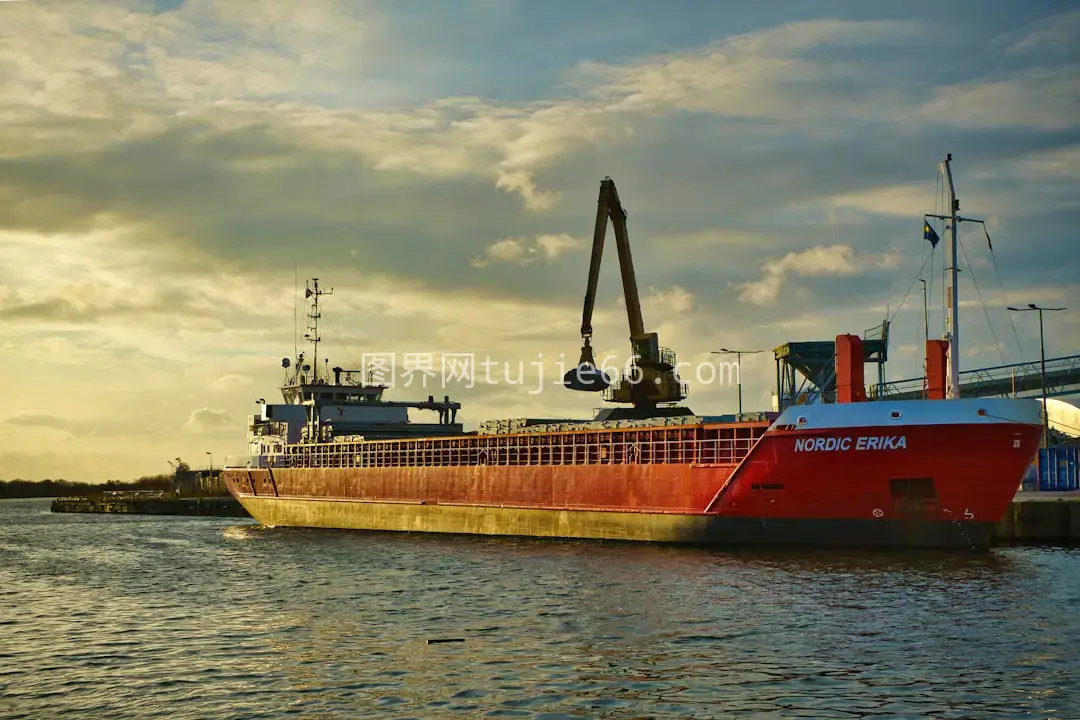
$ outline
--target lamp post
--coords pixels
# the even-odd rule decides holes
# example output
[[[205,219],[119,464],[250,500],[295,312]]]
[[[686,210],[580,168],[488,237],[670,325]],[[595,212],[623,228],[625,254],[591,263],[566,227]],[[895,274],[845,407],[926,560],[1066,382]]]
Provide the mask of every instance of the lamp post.
[[[212,452],[206,450],[206,453],[209,457],[209,472],[211,479],[213,476],[213,457]]]
[[[764,352],[761,350],[733,350],[722,347],[720,351],[712,351],[712,354],[724,355],[725,354],[734,354],[737,356],[738,378],[737,382],[738,400],[738,413],[741,417],[743,411],[742,402],[741,377],[741,354],[754,354]]]
[[[1049,430],[1045,361],[1045,349],[1043,315],[1043,311],[1061,311],[1067,308],[1048,308],[1040,307],[1033,303],[1029,303],[1028,307],[1024,308],[1008,307],[1008,310],[1016,312],[1037,311],[1039,315],[1040,343],[1041,377],[1044,428],[1043,437],[1043,447],[1048,448]]]

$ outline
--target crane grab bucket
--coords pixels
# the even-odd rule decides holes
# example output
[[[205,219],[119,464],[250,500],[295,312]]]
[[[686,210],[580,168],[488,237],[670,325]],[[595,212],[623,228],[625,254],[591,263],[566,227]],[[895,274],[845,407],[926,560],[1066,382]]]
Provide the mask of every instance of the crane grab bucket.
[[[599,392],[607,389],[611,383],[610,378],[601,370],[595,367],[592,363],[584,362],[564,374],[563,385],[569,389],[588,392]]]

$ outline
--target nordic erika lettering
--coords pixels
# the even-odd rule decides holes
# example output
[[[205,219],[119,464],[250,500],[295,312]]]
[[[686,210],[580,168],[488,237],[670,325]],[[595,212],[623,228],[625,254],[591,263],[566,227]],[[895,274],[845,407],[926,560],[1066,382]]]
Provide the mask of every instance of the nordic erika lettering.
[[[907,450],[906,436],[899,436],[884,436],[832,437],[826,438],[820,437],[796,438],[795,443],[795,452],[819,452],[885,450]]]

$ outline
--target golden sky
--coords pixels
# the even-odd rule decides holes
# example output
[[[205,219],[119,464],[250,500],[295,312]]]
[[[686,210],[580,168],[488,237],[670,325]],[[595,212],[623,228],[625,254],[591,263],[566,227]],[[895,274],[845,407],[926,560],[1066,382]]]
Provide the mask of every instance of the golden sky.
[[[834,3],[827,17],[813,17],[802,3],[760,3],[757,9],[698,3],[359,2],[210,0],[74,3],[0,1],[0,362],[0,478],[122,479],[161,472],[178,456],[197,466],[245,451],[245,418],[258,398],[277,398],[281,358],[293,354],[296,282],[315,276],[336,292],[326,299],[322,349],[335,365],[360,366],[363,352],[471,354],[526,367],[526,383],[453,387],[467,426],[499,416],[590,416],[598,398],[550,386],[535,394],[535,362],[575,361],[596,197],[602,177],[613,176],[626,209],[647,327],[689,364],[709,363],[721,346],[767,350],[743,360],[744,405],[768,410],[776,373],[770,350],[784,342],[864,332],[898,309],[931,248],[922,238],[922,213],[942,212],[936,165],[951,151],[963,213],[988,220],[997,263],[977,226],[963,227],[963,369],[1038,358],[1038,327],[1032,316],[1008,317],[1004,305],[1043,302],[1076,309],[1047,318],[1048,355],[1075,354],[1080,327],[1080,258],[1074,233],[1080,214],[1080,12],[1054,14],[1052,3],[966,3],[944,22],[935,4],[870,11],[864,2]],[[610,232],[596,314],[594,346],[623,360],[630,347]],[[919,373],[923,299],[917,286],[895,316],[889,378]],[[703,415],[735,411],[734,387],[694,379],[687,405]],[[925,276],[931,281],[931,335],[941,333],[942,242]],[[446,393],[437,383],[390,392],[397,399]]]

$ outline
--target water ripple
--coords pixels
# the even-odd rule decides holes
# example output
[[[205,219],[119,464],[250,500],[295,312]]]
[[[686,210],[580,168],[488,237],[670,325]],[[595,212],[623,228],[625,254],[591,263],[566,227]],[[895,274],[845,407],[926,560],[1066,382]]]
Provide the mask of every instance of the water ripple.
[[[1080,552],[1015,547],[983,556],[786,552],[724,552],[636,545],[267,529],[230,519],[52,515],[46,501],[2,501],[0,513],[0,716],[7,718],[283,718],[595,718],[666,717],[959,718],[1080,717],[1075,678],[1080,662]]]

